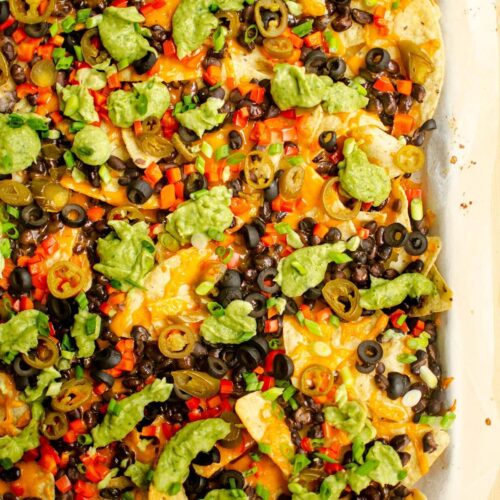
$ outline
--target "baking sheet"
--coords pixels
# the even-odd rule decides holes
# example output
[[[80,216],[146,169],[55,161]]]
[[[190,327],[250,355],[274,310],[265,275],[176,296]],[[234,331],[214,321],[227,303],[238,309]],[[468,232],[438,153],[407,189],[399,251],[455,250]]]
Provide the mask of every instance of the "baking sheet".
[[[430,500],[500,500],[499,482],[494,483],[499,471],[500,428],[498,422],[498,408],[494,398],[495,356],[494,312],[500,317],[498,302],[493,301],[494,170],[499,140],[499,59],[496,6],[494,0],[441,0],[442,24],[447,56],[445,84],[436,118],[439,129],[432,137],[427,147],[429,187],[428,205],[439,215],[436,230],[444,239],[444,248],[439,260],[439,266],[455,293],[454,306],[444,319],[441,350],[446,373],[456,378],[450,389],[450,397],[457,400],[457,419],[451,433],[451,445],[432,472],[419,484]]]

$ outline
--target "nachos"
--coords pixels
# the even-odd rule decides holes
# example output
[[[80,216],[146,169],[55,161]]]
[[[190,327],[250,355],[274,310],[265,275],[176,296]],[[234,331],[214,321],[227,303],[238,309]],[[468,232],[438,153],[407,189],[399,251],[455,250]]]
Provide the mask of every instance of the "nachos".
[[[432,117],[443,85],[444,57],[438,7],[433,0],[11,0],[0,2],[0,495],[1,499],[75,499],[172,500],[277,499],[308,500],[426,498],[417,486],[449,444],[448,432],[456,415],[445,391],[452,381],[441,368],[437,338],[442,335],[440,315],[450,308],[453,294],[437,268],[442,243],[432,228],[436,216],[427,208],[420,177],[425,165],[424,142],[437,125]]]

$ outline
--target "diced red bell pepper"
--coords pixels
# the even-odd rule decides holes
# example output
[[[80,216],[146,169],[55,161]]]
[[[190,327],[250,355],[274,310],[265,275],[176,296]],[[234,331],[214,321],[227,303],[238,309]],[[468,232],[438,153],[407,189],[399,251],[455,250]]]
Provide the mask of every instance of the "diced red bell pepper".
[[[244,128],[247,124],[248,123],[249,111],[247,107],[242,107],[233,114],[233,123],[239,128]]]
[[[56,481],[55,480],[55,485],[57,488],[61,493],[65,493],[71,490],[72,488],[72,484],[67,475],[64,475],[61,477]]]
[[[285,350],[271,350],[266,356],[264,364],[264,368],[267,373],[273,373],[273,364],[275,357],[279,354],[285,354]]]

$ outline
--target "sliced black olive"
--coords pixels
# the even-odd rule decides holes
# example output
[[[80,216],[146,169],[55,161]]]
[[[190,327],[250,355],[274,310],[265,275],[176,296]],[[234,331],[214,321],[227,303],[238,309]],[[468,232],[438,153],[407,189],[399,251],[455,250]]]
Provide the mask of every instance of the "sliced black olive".
[[[20,391],[25,391],[23,390],[30,386],[30,378],[25,376],[20,376],[16,374],[14,376],[14,382],[17,390]]]
[[[219,463],[221,458],[219,449],[215,446],[208,452],[199,452],[195,458],[192,463],[198,465],[205,466],[210,465],[213,463]]]
[[[389,52],[384,49],[377,47],[369,50],[365,57],[366,67],[371,71],[377,73],[382,71],[386,69],[391,59]]]
[[[241,472],[234,470],[225,470],[219,475],[218,479],[221,487],[228,489],[230,488],[243,489],[245,482],[244,477]]]
[[[199,494],[203,493],[208,483],[207,479],[195,473],[194,470],[190,470],[188,477],[183,485],[186,493],[191,494],[196,494],[198,499]]]
[[[344,75],[347,67],[345,61],[340,57],[333,57],[327,61],[326,68],[328,76],[333,80],[336,81],[342,78]]]
[[[279,285],[273,281],[278,272],[276,268],[268,268],[260,272],[257,278],[257,282],[259,289],[267,293],[272,293],[270,294],[276,293],[279,289]]]
[[[199,138],[198,137],[195,132],[192,131],[183,126],[179,126],[178,133],[182,141],[186,143],[191,143],[197,140]]]
[[[275,356],[273,360],[273,374],[276,379],[287,380],[291,378],[293,374],[294,370],[294,364],[292,359],[288,356],[280,353]]]
[[[404,247],[406,252],[411,255],[415,256],[422,255],[427,249],[428,245],[428,241],[425,235],[418,231],[414,231],[409,234],[406,242]]]
[[[276,179],[265,189],[264,190],[264,199],[267,201],[273,201],[279,194],[279,190],[278,179]]]
[[[263,237],[265,235],[266,231],[266,223],[260,218],[255,218],[252,222],[252,224],[257,230],[259,234],[259,237]]]
[[[361,364],[357,362],[355,366],[357,371],[358,371],[361,373],[367,374],[370,373],[375,370],[375,365],[373,364]]]
[[[250,294],[246,296],[244,300],[251,303],[254,308],[250,314],[251,317],[258,318],[262,317],[266,314],[267,310],[267,299],[261,294],[257,292]]]
[[[18,375],[21,377],[30,377],[39,373],[39,370],[35,368],[30,366],[22,359],[21,355],[18,355],[14,360],[13,365],[13,369],[16,375]]]
[[[220,354],[220,358],[226,363],[229,368],[234,368],[234,367],[237,363],[237,356],[236,349],[235,349],[231,347],[226,347]]]
[[[286,298],[286,304],[284,314],[287,315],[295,315],[298,311],[298,306],[294,299],[290,298]]]
[[[9,276],[9,283],[11,288],[13,292],[18,293],[26,293],[30,291],[32,287],[32,280],[31,276],[29,272],[26,268],[20,267],[15,267]]]
[[[72,323],[73,319],[75,313],[74,308],[69,300],[65,299],[58,299],[50,294],[47,303],[48,309],[50,316],[58,321],[62,324],[68,325]]]
[[[44,226],[48,221],[48,217],[46,213],[37,205],[32,204],[24,207],[21,212],[21,218],[23,222],[27,227],[32,228],[38,228]]]
[[[24,24],[24,30],[27,35],[32,38],[41,38],[45,36],[49,31],[50,25],[46,22],[40,22],[42,23],[30,24]]]
[[[90,374],[93,379],[97,381],[101,382],[105,384],[109,387],[113,387],[115,380],[113,376],[103,371],[99,370],[91,370]]]
[[[337,139],[335,131],[323,131],[319,136],[319,142],[320,146],[328,152],[332,153],[336,150],[337,146]]]
[[[217,287],[225,288],[232,287],[237,288],[241,286],[241,277],[237,270],[227,270],[222,277],[217,283]]]
[[[368,340],[362,342],[358,345],[357,352],[359,358],[363,363],[368,364],[375,364],[382,358],[383,354],[383,350],[381,346],[378,342],[372,340]]]
[[[145,203],[153,194],[153,190],[148,182],[147,182],[142,179],[136,179],[127,186],[127,196],[130,202],[137,205],[141,205]]]
[[[217,302],[221,304],[224,308],[228,306],[232,301],[237,300],[242,300],[242,290],[238,287],[227,287],[222,289],[221,289],[217,297]]]
[[[322,287],[313,287],[306,290],[306,291],[303,296],[306,300],[310,301],[314,301],[321,297],[322,293]]]
[[[0,480],[7,482],[12,482],[18,480],[21,476],[21,471],[19,467],[14,466],[7,469],[2,470],[0,473]],[[30,25],[25,25],[28,26]]]
[[[64,224],[69,227],[73,228],[77,228],[81,227],[85,224],[87,220],[87,216],[85,211],[83,207],[77,204],[69,204],[62,208],[61,214],[61,218]]]
[[[242,227],[241,232],[242,233],[248,248],[254,248],[259,244],[260,238],[259,233],[255,226],[247,224]]]
[[[245,345],[257,348],[260,352],[263,359],[270,351],[269,345],[266,339],[263,335],[257,335],[252,338],[252,339],[245,343]]]
[[[207,357],[207,372],[214,377],[219,379],[223,377],[227,373],[229,369],[226,363],[222,360],[212,356]]]
[[[319,49],[315,49],[308,53],[305,59],[304,64],[305,69],[307,73],[314,73],[318,74],[326,63],[327,59],[325,53]]]
[[[205,176],[198,172],[190,173],[184,182],[184,198],[189,199],[191,194],[193,193],[207,188],[208,186],[207,180]]]
[[[111,347],[107,347],[94,354],[93,359],[93,365],[100,370],[109,369],[114,367],[121,361],[122,357],[121,353],[117,350]]]
[[[404,396],[409,389],[411,383],[409,377],[403,374],[396,372],[390,372],[388,375],[389,386],[387,390],[388,397],[393,400],[399,397]]]
[[[237,351],[237,356],[240,363],[251,372],[262,362],[262,357],[260,351],[255,347],[245,346],[241,346]]]
[[[384,242],[391,247],[399,247],[404,246],[406,242],[408,237],[408,233],[406,229],[402,224],[398,223],[393,223],[386,227],[383,236]]]
[[[136,72],[140,75],[147,73],[154,65],[157,60],[157,55],[153,52],[148,52],[144,57],[134,62],[133,66]]]

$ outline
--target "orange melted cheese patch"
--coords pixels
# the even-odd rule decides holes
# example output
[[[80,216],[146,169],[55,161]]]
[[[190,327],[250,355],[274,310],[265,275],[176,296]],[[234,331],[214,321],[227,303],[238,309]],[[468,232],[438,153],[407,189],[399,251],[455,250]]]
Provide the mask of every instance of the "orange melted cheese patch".
[[[286,353],[294,362],[294,383],[296,384],[303,370],[308,366],[314,364],[319,364],[327,367],[333,371],[338,369],[344,363],[352,366],[355,362],[355,354],[357,347],[361,341],[372,339],[384,330],[388,321],[388,317],[380,312],[378,312],[370,316],[362,318],[356,322],[348,323],[341,323],[339,329],[325,322],[320,323],[321,336],[312,334],[293,317],[284,317],[283,336]]]
[[[0,373],[0,437],[5,436],[15,436],[30,422],[30,413],[29,406],[23,401],[19,400],[19,394],[11,377],[4,373]]]
[[[255,488],[258,484],[265,487],[269,492],[269,500],[276,500],[282,494],[286,494],[288,491],[287,481],[280,469],[271,459],[263,455],[259,462],[254,462],[250,456],[246,455],[228,466],[227,469],[243,472],[255,467],[257,472],[246,477],[246,482]]]
[[[34,497],[46,500],[53,500],[55,497],[55,493],[54,476],[40,467],[37,462],[34,461],[30,462],[19,462],[15,465],[21,469],[21,479],[13,483],[7,483],[0,480],[0,495],[10,492],[12,485],[20,485],[23,489],[22,498]]]
[[[288,477],[292,474],[292,466],[290,461],[294,454],[294,447],[291,438],[290,430],[284,421],[276,412],[280,410],[279,408],[274,408],[271,401],[264,399],[261,392],[257,391],[249,394],[237,400],[235,407],[236,413],[252,437],[260,444],[264,444],[268,446],[270,450],[268,454],[270,458],[280,469],[285,476]]]
[[[173,256],[158,264],[146,278],[144,282],[144,290],[134,289],[128,293],[124,308],[114,316],[111,325],[111,330],[119,336],[128,336],[133,325],[141,324],[156,334],[165,326],[168,320],[174,322],[179,318],[183,318],[183,321],[194,322],[202,320],[206,315],[205,309],[201,304],[194,290],[201,280],[203,265],[213,253],[209,249],[201,250],[192,247],[179,251]]]

